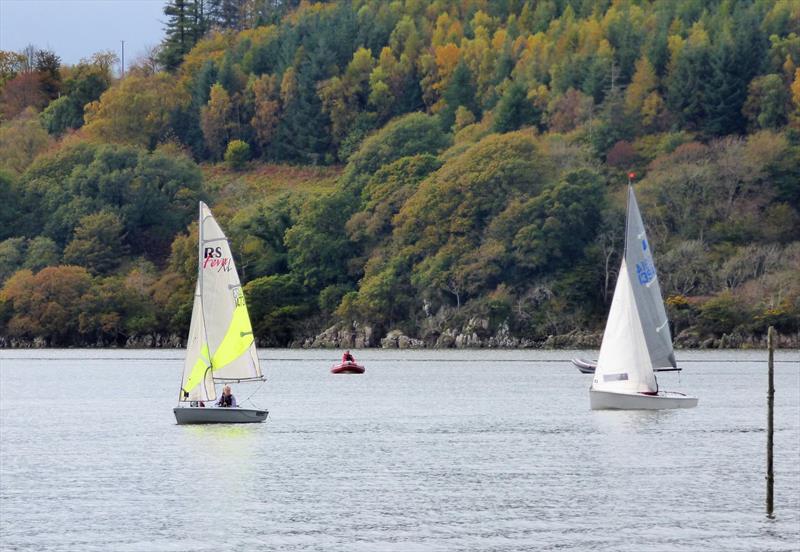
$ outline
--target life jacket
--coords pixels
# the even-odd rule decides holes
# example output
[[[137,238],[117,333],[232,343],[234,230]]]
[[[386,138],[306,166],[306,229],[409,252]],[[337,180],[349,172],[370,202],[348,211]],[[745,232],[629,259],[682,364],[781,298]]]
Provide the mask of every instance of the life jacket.
[[[232,405],[232,399],[233,395],[225,395],[223,394],[220,398],[220,399],[218,403],[219,406],[227,407],[231,407]]]

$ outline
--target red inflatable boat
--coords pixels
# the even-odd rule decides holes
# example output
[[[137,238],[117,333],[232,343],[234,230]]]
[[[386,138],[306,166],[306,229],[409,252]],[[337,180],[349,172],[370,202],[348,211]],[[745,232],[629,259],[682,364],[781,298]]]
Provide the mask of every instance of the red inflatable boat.
[[[361,365],[354,362],[343,362],[333,366],[330,371],[335,374],[363,374],[365,371],[365,367]]]

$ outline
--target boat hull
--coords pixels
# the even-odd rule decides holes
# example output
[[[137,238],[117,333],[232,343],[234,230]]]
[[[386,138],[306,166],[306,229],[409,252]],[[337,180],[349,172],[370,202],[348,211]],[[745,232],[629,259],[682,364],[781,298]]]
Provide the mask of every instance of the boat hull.
[[[596,369],[597,364],[596,361],[591,361],[586,359],[578,358],[571,359],[572,364],[576,366],[581,373],[588,374],[594,374]],[[668,372],[681,371],[681,368],[673,368],[655,368],[653,372]]]
[[[181,425],[186,424],[254,423],[264,422],[267,418],[268,414],[268,410],[222,407],[218,408],[212,407],[177,407],[173,409],[176,419],[177,424]]]
[[[342,363],[335,365],[330,369],[333,374],[363,374],[365,371],[365,366],[357,364],[348,362],[349,363]]]
[[[595,362],[580,358],[573,358],[571,361],[579,370],[581,373],[588,374],[594,374],[596,367],[596,360]]]
[[[660,392],[656,395],[650,395],[638,393],[619,393],[590,389],[590,402],[592,410],[657,410],[687,408],[697,407],[698,398],[672,392]]]

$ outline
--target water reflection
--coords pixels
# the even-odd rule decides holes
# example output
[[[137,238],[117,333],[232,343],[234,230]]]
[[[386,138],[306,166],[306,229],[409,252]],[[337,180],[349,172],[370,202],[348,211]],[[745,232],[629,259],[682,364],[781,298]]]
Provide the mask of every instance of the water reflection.
[[[764,392],[763,363],[699,366],[683,374],[686,388],[704,399],[697,409],[666,411],[590,411],[587,380],[569,365],[570,351],[429,351],[404,353],[380,351],[358,354],[369,361],[367,377],[339,379],[327,373],[324,351],[262,351],[262,357],[298,358],[292,362],[266,363],[270,379],[257,400],[272,410],[268,423],[247,425],[176,426],[172,410],[181,361],[155,351],[120,351],[120,362],[107,362],[115,351],[104,351],[102,360],[70,352],[84,361],[65,367],[59,358],[30,361],[3,360],[0,369],[0,512],[0,549],[34,552],[45,550],[186,550],[215,552],[219,550],[411,550],[612,550],[621,552],[721,550],[742,552],[796,550],[800,531],[800,382],[795,364],[777,368],[776,469],[776,520],[763,520]],[[14,390],[34,389],[70,416],[30,416],[30,397]],[[121,374],[140,373],[129,385],[119,386]],[[563,365],[536,360],[564,355]]]
[[[631,411],[619,410],[600,410],[592,412],[591,418],[593,427],[598,431],[608,434],[623,434],[647,432],[657,432],[663,427],[672,424],[675,417],[681,413],[677,410],[635,410]]]

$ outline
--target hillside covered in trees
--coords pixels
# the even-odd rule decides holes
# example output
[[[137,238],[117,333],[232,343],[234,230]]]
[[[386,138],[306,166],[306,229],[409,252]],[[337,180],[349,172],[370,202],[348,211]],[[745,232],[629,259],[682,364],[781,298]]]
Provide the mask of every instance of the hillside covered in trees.
[[[120,76],[113,74],[114,53],[99,53],[74,66],[62,66],[56,51],[0,52],[0,345],[178,345],[187,332],[196,270],[197,200],[207,200],[231,239],[260,345],[379,345],[382,340],[403,346],[535,346],[590,344],[602,330],[622,253],[626,174],[633,172],[677,343],[686,346],[743,346],[759,344],[767,326],[775,325],[794,347],[800,345],[800,3],[790,0],[358,0],[314,3],[276,0],[168,0],[165,39]]]

